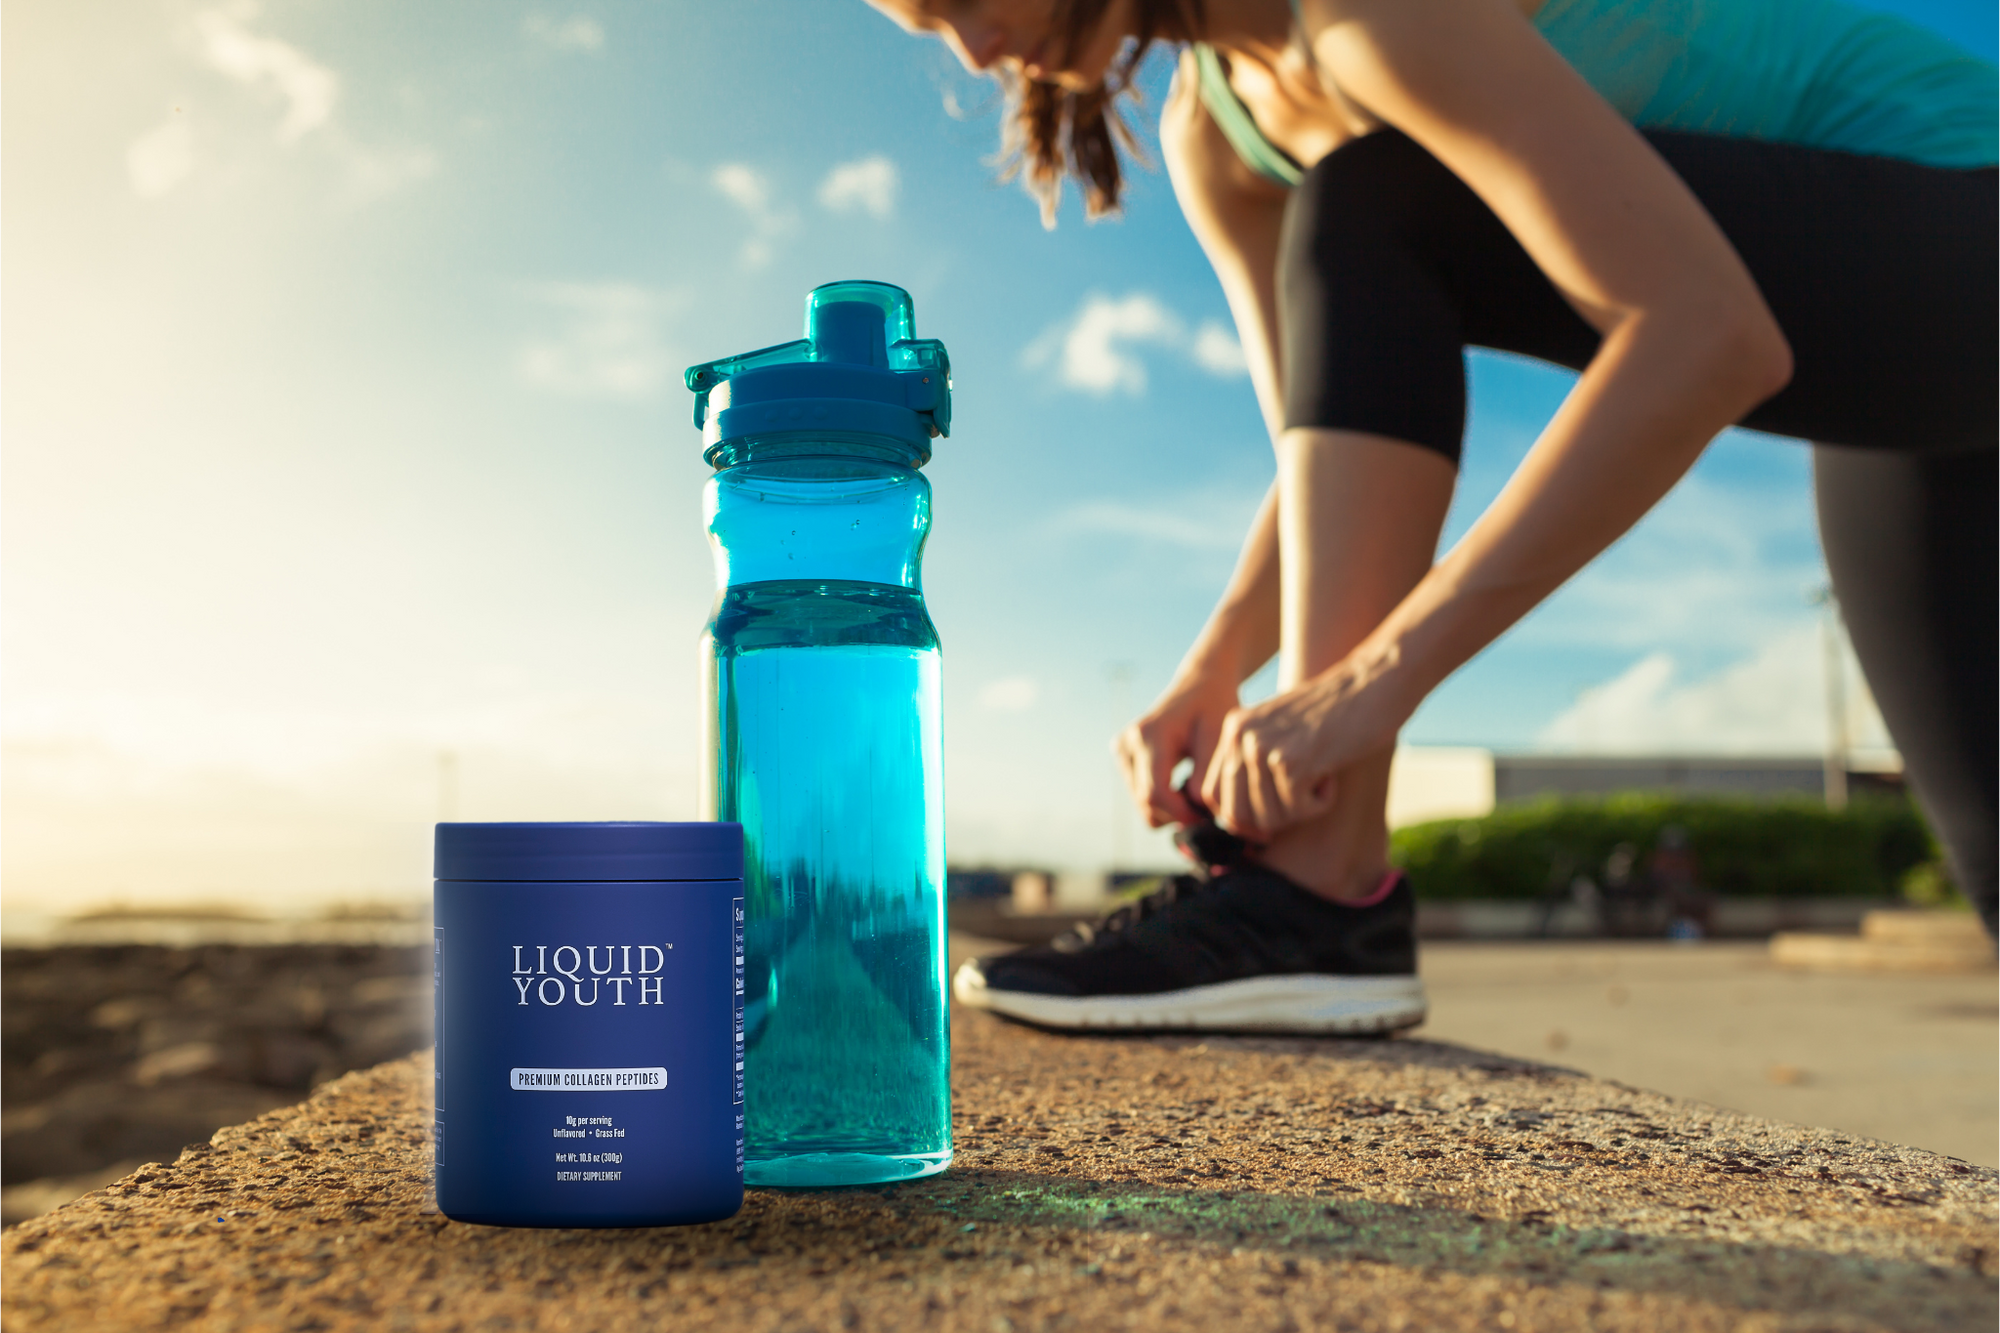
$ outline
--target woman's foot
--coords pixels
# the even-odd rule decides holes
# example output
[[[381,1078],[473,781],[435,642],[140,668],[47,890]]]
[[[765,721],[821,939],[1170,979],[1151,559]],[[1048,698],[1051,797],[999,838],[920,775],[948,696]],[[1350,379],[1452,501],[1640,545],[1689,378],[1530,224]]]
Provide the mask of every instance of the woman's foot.
[[[953,980],[959,1002],[1051,1028],[1143,1030],[1209,1030],[1365,1034],[1393,1032],[1422,1023],[1428,1007],[1416,967],[1413,894],[1400,872],[1392,872],[1364,901],[1333,903],[1265,867],[1243,864],[1220,873],[1177,876],[1151,895],[1120,908],[1095,926],[1082,926],[1049,944],[967,962]]]

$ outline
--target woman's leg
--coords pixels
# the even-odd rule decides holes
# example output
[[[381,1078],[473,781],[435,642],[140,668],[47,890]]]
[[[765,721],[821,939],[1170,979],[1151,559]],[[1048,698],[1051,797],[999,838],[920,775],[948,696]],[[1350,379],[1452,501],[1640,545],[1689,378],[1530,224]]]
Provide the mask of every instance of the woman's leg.
[[[1280,689],[1288,689],[1339,661],[1374,628],[1430,568],[1453,491],[1465,400],[1461,334],[1455,310],[1428,264],[1422,184],[1434,162],[1419,150],[1420,159],[1371,137],[1343,147],[1314,167],[1289,200],[1280,244],[1278,298],[1287,425],[1277,441],[1281,599]],[[1387,867],[1386,801],[1391,750],[1339,772],[1335,805],[1322,816],[1285,831],[1264,848],[1263,863],[1324,897],[1352,900],[1373,891]]]
[[[1790,387],[1751,414],[1747,425],[1856,447],[1819,449],[1818,486],[1826,552],[1864,668],[1961,883],[1992,919],[1995,851],[1995,728],[1994,455],[2000,380],[1996,308],[1996,172],[1954,171],[1783,145],[1655,132],[1647,137],[1708,208],[1748,264],[1793,346],[1798,368]],[[1440,336],[1581,367],[1598,341],[1483,204],[1415,142],[1388,130],[1345,145],[1310,171],[1288,215],[1284,276],[1287,425],[1330,436],[1364,431],[1421,445],[1455,459],[1464,399],[1460,368],[1434,351]],[[1338,556],[1331,555],[1321,586],[1339,588]],[[1346,810],[1355,830],[1373,820]]]
[[[1799,370],[1789,388],[1759,408],[1747,423],[1827,442],[1814,449],[1816,499],[1824,554],[1858,658],[1956,880],[1993,928],[2000,775],[1996,690],[2000,692],[2000,588],[1995,449],[2000,440],[2000,277],[1995,170],[1946,171],[1897,161],[1681,135],[1655,135],[1655,145],[1701,198],[1751,268],[1794,348]]]
[[[2000,432],[2000,247],[2000,174],[1993,169],[1956,170],[1772,143],[1650,130],[1645,136],[1709,211],[1744,260],[1793,347],[1796,368],[1790,385],[1748,415],[1746,426],[1814,441],[1904,453],[1991,451]],[[1291,201],[1281,262],[1286,425],[1372,433],[1410,441],[1456,459],[1465,409],[1459,346],[1478,345],[1580,368],[1594,355],[1599,337],[1561,297],[1483,202],[1420,146],[1397,131],[1380,131],[1339,148],[1311,170]]]
[[[1814,451],[1815,485],[1822,542],[1837,597],[1863,670],[1958,885],[1994,930],[2000,786],[2000,634],[1995,627],[2000,603],[2000,457],[1992,451],[1936,457],[1821,446]]]
[[[1429,570],[1455,482],[1456,468],[1437,452],[1380,436],[1344,431],[1293,429],[1283,432],[1277,444],[1281,578],[1280,689],[1288,689],[1342,659]],[[1265,847],[1261,861],[1301,885],[1335,900],[1363,897],[1376,887],[1389,865],[1385,811],[1391,750],[1340,772],[1336,803],[1324,816],[1287,830]]]
[[[1898,161],[1664,133],[1650,137],[1720,224],[1749,266],[1794,347],[1798,370],[1789,388],[1759,408],[1747,423],[1844,446],[1815,448],[1815,485],[1823,551],[1857,655],[1955,878],[1993,927],[2000,774],[1995,692],[2000,690],[2000,549],[1996,549],[1996,442],[2000,442],[2000,267],[1996,267],[1996,173],[1992,170],[1947,171]]]

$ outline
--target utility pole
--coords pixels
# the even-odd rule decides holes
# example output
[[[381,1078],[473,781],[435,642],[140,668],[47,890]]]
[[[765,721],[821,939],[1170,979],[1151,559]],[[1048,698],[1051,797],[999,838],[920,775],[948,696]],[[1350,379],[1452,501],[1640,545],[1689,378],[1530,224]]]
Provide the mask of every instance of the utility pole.
[[[1849,745],[1842,629],[1838,602],[1830,587],[1824,585],[1810,592],[1808,600],[1821,608],[1821,633],[1825,686],[1826,732],[1823,768],[1825,803],[1829,810],[1842,811],[1848,803],[1847,772]]]
[[[452,750],[441,750],[437,757],[437,822],[455,822],[458,817],[458,754]]]

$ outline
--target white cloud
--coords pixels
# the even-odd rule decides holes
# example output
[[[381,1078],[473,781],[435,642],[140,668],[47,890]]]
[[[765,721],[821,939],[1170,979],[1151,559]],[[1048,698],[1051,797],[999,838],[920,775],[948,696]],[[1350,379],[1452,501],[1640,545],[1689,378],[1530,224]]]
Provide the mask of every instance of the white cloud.
[[[747,164],[727,163],[717,166],[712,175],[711,180],[716,189],[754,218],[769,213],[771,197],[768,179]]]
[[[879,154],[835,166],[822,182],[818,194],[819,202],[828,210],[839,213],[863,211],[878,219],[887,219],[893,212],[899,188],[899,174],[895,163],[887,157]]]
[[[739,255],[746,268],[760,268],[771,261],[776,240],[794,230],[799,222],[795,211],[779,203],[769,177],[746,163],[725,163],[716,167],[710,177],[711,185],[746,214],[750,226]]]
[[[288,43],[252,32],[247,23],[257,15],[257,6],[247,0],[197,12],[193,21],[199,49],[212,68],[238,82],[276,95],[287,107],[276,132],[280,142],[291,143],[329,123],[339,96],[339,75]]]
[[[156,198],[169,192],[193,171],[195,164],[194,138],[191,128],[183,116],[177,115],[142,135],[129,146],[127,153],[128,178],[135,193],[143,198]]]
[[[1091,501],[1063,510],[1053,520],[1059,530],[1136,539],[1201,551],[1232,551],[1241,545],[1262,496],[1250,494],[1217,496],[1213,491],[1136,503],[1120,501]]]
[[[339,74],[292,44],[252,29],[260,11],[254,0],[231,0],[195,12],[187,29],[195,55],[211,70],[283,106],[274,137],[288,149],[311,137],[342,171],[341,204],[362,204],[433,174],[437,164],[435,154],[422,147],[375,148],[355,142],[335,118],[342,90]],[[197,169],[194,137],[177,107],[174,118],[137,138],[127,150],[127,176],[136,194],[147,199],[169,193]]]
[[[1824,752],[1829,728],[1827,657],[1821,627],[1808,621],[1772,635],[1748,658],[1700,680],[1679,683],[1676,659],[1664,652],[1649,653],[1610,681],[1582,691],[1576,702],[1546,726],[1537,739],[1542,748],[1579,753],[1678,753],[1800,755]],[[1893,746],[1850,650],[1842,640],[1839,659],[1849,749],[1881,752]]]
[[[352,205],[362,204],[428,177],[436,170],[436,155],[422,147],[374,149],[354,144],[336,126],[329,132],[328,141],[346,172],[342,201]]]
[[[1034,369],[1055,358],[1061,383],[1102,396],[1118,390],[1133,395],[1143,393],[1147,383],[1146,366],[1125,347],[1131,344],[1177,344],[1185,334],[1179,319],[1155,298],[1145,293],[1133,293],[1118,301],[1093,292],[1073,318],[1050,329],[1024,352],[1024,363]]]
[[[681,296],[626,283],[557,283],[531,287],[526,294],[564,319],[560,332],[529,343],[520,352],[516,366],[523,379],[532,386],[554,392],[587,397],[635,399],[652,395],[677,374],[685,359],[664,342],[660,325],[683,304]]]
[[[1118,299],[1091,292],[1075,315],[1050,327],[1023,351],[1023,365],[1033,370],[1054,362],[1063,385],[1100,396],[1121,392],[1135,396],[1145,393],[1148,382],[1147,366],[1135,349],[1152,346],[1179,353],[1207,372],[1227,379],[1244,374],[1242,350],[1234,338],[1216,321],[1205,322],[1191,338],[1183,319],[1148,292],[1135,292]]]
[[[1236,378],[1247,374],[1247,361],[1241,345],[1234,332],[1217,321],[1211,320],[1203,322],[1196,332],[1190,352],[1197,365],[1219,378]]]
[[[523,33],[530,38],[557,50],[596,54],[604,48],[605,34],[601,25],[590,17],[579,14],[558,20],[542,15],[530,15],[523,21]]]
[[[1017,676],[992,681],[980,689],[977,702],[982,709],[1001,712],[1025,712],[1031,710],[1039,700],[1040,693],[1037,681],[1033,677]]]

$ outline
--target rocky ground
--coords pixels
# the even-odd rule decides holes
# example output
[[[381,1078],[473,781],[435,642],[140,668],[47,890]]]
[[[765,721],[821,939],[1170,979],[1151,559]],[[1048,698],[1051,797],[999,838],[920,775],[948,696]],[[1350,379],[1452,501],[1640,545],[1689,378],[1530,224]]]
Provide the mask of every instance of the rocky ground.
[[[0,1175],[8,1223],[33,1214],[80,1191],[124,1175],[143,1161],[173,1157],[186,1143],[205,1141],[216,1129],[297,1101],[325,1081],[428,1045],[430,1024],[429,949],[305,944],[283,947],[110,945],[6,950],[0,954]]]
[[[0,1243],[0,1328],[39,1329],[784,1330],[1270,1329],[1991,1330],[1996,1324],[1996,1173],[1932,1153],[1730,1114],[1536,1064],[1425,1041],[1060,1037],[961,1012],[953,1027],[957,1160],[943,1176],[888,1188],[752,1193],[736,1219],[702,1227],[612,1231],[489,1229],[444,1220],[428,1203],[428,1060],[421,1055],[336,1080],[302,1106],[272,1112],[9,1232]]]

